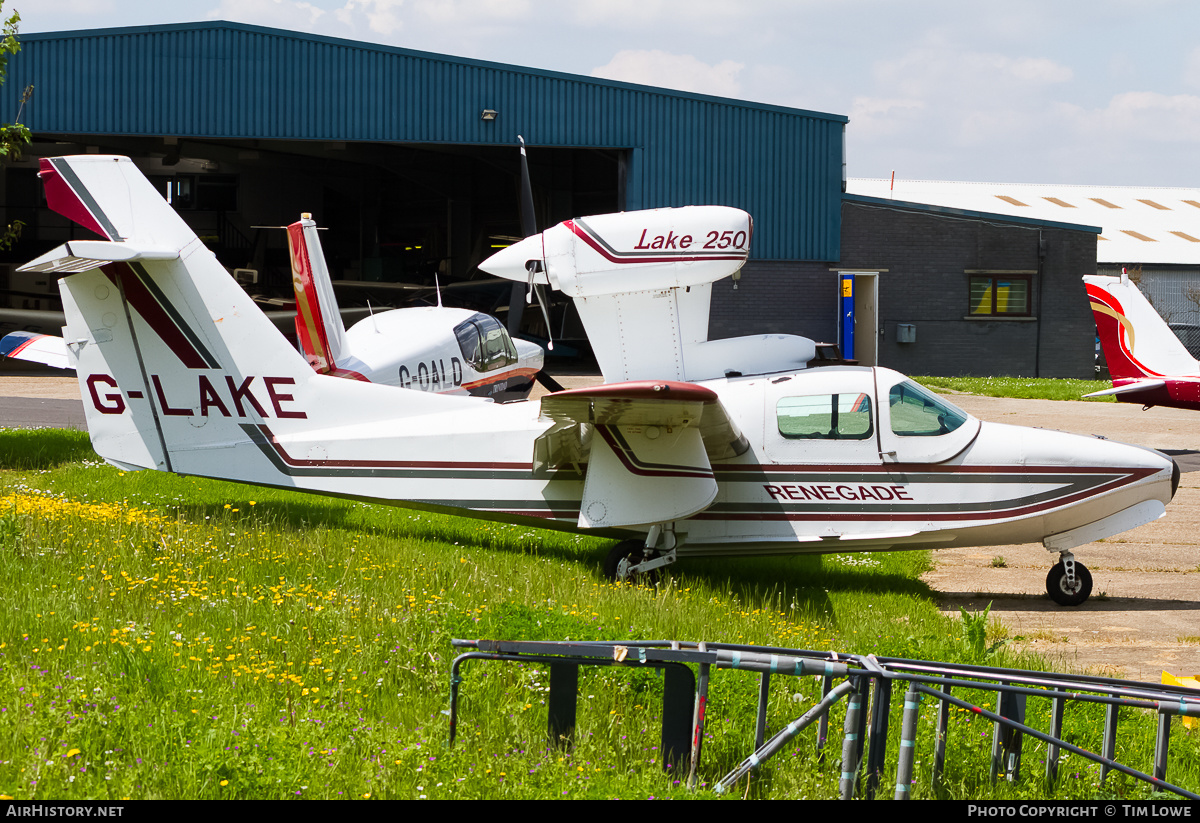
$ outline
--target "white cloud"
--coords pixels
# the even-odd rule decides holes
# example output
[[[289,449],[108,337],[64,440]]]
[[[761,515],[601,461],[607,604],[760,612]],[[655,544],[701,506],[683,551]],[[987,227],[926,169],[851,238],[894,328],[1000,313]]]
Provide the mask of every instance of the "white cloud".
[[[874,69],[875,76],[882,84],[894,86],[905,95],[917,97],[973,97],[1003,89],[1022,94],[1031,86],[1044,86],[1069,82],[1074,76],[1072,69],[1047,58],[1011,57],[995,53],[922,48],[912,50],[895,60],[878,61]]]
[[[429,21],[438,24],[461,26],[470,26],[487,21],[508,21],[525,18],[531,13],[530,0],[414,0],[413,9]]]
[[[788,0],[757,0],[753,3],[732,3],[727,0],[620,0],[576,0],[569,5],[574,25],[587,28],[610,29],[642,32],[660,39],[673,39],[685,34],[706,31],[724,31],[727,37],[734,37],[752,28],[760,38],[765,34],[758,25],[762,19],[779,19],[781,12],[790,14],[793,10]]]
[[[1140,141],[1159,143],[1183,143],[1196,145],[1200,140],[1200,96],[1183,94],[1171,95],[1143,91],[1122,93],[1113,97],[1105,108],[1088,110],[1074,104],[1061,104],[1058,108],[1059,115],[1082,135],[1089,135],[1099,139],[1111,139],[1121,136],[1135,137]]]
[[[353,32],[369,31],[376,34],[389,35],[400,30],[404,24],[399,11],[405,0],[348,0],[343,6],[334,10],[333,15],[338,21]]]
[[[1074,73],[1070,68],[1045,58],[1033,58],[1025,57],[1013,59],[994,55],[987,62],[1016,79],[1024,82],[1038,84],[1054,84],[1067,82],[1073,79]]]
[[[665,87],[686,91],[728,97],[737,97],[741,91],[737,76],[745,65],[728,59],[711,66],[691,55],[678,55],[656,50],[624,50],[617,53],[608,64],[592,70],[591,76],[620,81]]]
[[[923,101],[909,98],[885,98],[855,97],[849,113],[850,128],[858,138],[868,141],[872,139],[902,132],[915,122],[919,121],[926,109],[926,105]]]
[[[326,13],[323,9],[302,0],[222,0],[215,9],[207,14],[209,20],[225,20],[295,30],[316,31],[318,22]]]
[[[1184,84],[1195,87],[1200,87],[1200,45],[1190,51],[1186,59],[1183,78]]]
[[[108,13],[115,10],[115,3],[111,0],[37,0],[37,12],[44,14],[94,15]],[[8,18],[13,10],[19,12],[28,9],[25,2],[8,2],[9,8],[4,10],[4,19]],[[69,24],[63,23],[62,29],[72,28]]]

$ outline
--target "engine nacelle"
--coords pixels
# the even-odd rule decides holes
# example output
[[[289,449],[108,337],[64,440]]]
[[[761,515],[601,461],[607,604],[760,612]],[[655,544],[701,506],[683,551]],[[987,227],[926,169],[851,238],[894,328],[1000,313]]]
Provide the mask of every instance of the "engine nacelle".
[[[546,270],[535,273],[535,282],[547,284],[573,298],[619,293],[687,287],[715,282],[738,271],[747,260],[752,233],[751,215],[739,209],[720,206],[689,206],[598,215],[568,220],[497,253],[480,266],[486,272],[513,280],[528,281],[528,261],[542,261]]]

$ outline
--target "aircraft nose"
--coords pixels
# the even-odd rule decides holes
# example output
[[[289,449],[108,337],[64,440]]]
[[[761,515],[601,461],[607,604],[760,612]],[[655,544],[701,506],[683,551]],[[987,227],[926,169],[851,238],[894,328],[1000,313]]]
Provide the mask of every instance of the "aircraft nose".
[[[480,269],[492,275],[518,281],[526,281],[529,275],[526,267],[527,261],[541,259],[543,254],[542,243],[542,236],[538,234],[524,239],[497,252],[479,265]],[[537,282],[545,282],[544,276],[539,278]]]

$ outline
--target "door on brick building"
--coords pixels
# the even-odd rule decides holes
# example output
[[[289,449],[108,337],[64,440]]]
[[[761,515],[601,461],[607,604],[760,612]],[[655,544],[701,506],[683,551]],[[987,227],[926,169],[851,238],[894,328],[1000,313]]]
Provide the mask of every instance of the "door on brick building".
[[[878,366],[878,271],[840,271],[839,276],[839,290],[837,327],[843,356],[857,361],[862,366]]]

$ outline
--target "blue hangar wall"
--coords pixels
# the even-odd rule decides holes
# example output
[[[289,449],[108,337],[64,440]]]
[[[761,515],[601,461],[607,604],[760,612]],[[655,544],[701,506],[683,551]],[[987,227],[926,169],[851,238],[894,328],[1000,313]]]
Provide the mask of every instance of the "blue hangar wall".
[[[756,223],[752,259],[766,261],[834,261],[839,258],[845,117],[595,79],[240,24],[219,22],[21,35],[22,51],[11,60],[0,103],[4,111],[16,111],[21,90],[32,83],[36,89],[22,119],[37,135],[108,135],[186,138],[331,141],[512,146],[520,133],[531,146],[621,149],[625,209],[708,203],[736,206],[751,212]],[[494,122],[480,119],[484,108],[499,112]]]

